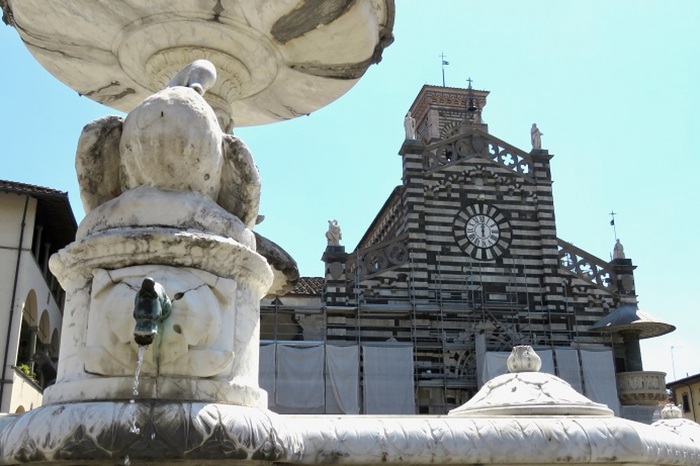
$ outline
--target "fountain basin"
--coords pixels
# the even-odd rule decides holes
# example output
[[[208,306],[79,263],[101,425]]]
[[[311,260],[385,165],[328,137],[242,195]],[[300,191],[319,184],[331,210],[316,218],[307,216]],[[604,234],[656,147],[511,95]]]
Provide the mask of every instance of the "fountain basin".
[[[218,81],[204,96],[215,110],[223,127],[255,125],[284,120],[308,114],[332,102],[350,89],[372,64],[380,60],[383,49],[393,42],[394,0],[360,0],[347,2],[289,1],[210,1],[194,2],[186,0],[135,2],[97,2],[90,0],[10,0],[2,3],[7,22],[14,26],[31,53],[49,72],[82,95],[119,110],[129,112],[146,97],[163,88],[178,71],[195,59],[208,59],[218,70]]]
[[[525,416],[470,418],[451,416],[282,416],[265,410],[217,404],[191,403],[171,403],[164,401],[123,401],[48,405],[23,414],[0,419],[0,464],[21,464],[25,463],[110,465],[127,463],[140,465],[185,463],[193,465],[236,464],[348,464],[363,465],[390,464],[461,464],[465,465],[584,464],[696,465],[700,460],[700,447],[687,437],[662,424],[657,427],[613,417],[585,416]]]
[[[20,416],[8,416],[0,419],[0,426],[4,427],[0,436],[0,464],[40,463],[45,464],[130,464],[146,465],[152,463],[169,464],[186,459],[189,464],[210,464],[210,462],[254,460],[266,462],[279,461],[287,462],[299,460],[303,446],[293,432],[284,426],[284,419],[269,411],[232,405],[197,403],[172,403],[160,401],[123,401],[47,405],[27,412]]]

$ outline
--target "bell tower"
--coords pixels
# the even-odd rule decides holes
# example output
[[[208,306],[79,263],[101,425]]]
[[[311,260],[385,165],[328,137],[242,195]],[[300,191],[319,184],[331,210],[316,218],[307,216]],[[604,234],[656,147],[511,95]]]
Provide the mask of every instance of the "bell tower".
[[[424,85],[411,107],[410,111],[416,122],[416,139],[423,144],[429,144],[439,139],[443,139],[459,133],[462,126],[466,124],[478,127],[484,131],[488,132],[488,126],[483,122],[482,113],[489,91],[472,89],[470,81],[468,89]]]

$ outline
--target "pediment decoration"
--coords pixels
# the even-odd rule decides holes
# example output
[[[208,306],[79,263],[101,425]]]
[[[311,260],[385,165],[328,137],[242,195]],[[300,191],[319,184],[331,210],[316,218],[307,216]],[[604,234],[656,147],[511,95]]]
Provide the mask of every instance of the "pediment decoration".
[[[405,264],[409,263],[410,259],[410,255],[408,247],[408,235],[404,234],[396,238],[382,242],[365,249],[356,252],[348,256],[346,262],[346,267],[348,280],[357,282],[375,275]]]
[[[427,146],[423,153],[424,167],[428,170],[438,170],[445,166],[451,165],[475,157],[480,157],[491,161],[528,179],[533,179],[533,160],[531,155],[499,139],[476,127],[470,127],[461,133]]]
[[[561,239],[557,239],[558,244],[560,267],[581,279],[596,286],[601,289],[609,292],[613,292],[613,273],[608,263],[588,253]]]

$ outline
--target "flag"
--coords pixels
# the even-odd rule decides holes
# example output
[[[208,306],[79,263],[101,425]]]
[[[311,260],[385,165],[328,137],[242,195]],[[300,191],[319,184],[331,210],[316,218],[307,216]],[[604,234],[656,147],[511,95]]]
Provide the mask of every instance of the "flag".
[[[616,225],[615,224],[614,218],[610,221],[610,225],[612,226]]]
[[[442,63],[442,65],[449,65],[449,61],[445,60],[443,60]]]

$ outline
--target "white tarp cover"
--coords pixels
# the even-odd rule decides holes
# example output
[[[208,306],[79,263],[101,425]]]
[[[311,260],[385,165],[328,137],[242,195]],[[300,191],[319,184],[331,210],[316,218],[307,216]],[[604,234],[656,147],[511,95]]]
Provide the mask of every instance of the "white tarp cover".
[[[540,372],[547,373],[555,376],[555,369],[554,365],[553,352],[550,348],[546,350],[536,350],[536,353],[540,356],[542,363],[541,367]]]
[[[375,346],[363,345],[364,383],[364,414],[415,414],[413,350],[412,346]]]
[[[341,414],[359,414],[359,346],[306,346],[279,344],[268,344],[260,347],[259,358],[260,363],[259,376],[259,386],[268,392],[268,409],[283,413],[318,413]],[[326,374],[324,379],[323,367],[324,351],[326,360]]]
[[[484,359],[482,379],[485,383],[499,375],[507,374],[509,372],[507,366],[507,360],[511,353],[509,352],[486,352]],[[542,362],[542,366],[540,372],[555,374],[552,350],[536,350],[537,355],[539,356]]]
[[[594,351],[596,350],[581,350],[580,353],[584,379],[585,396],[593,401],[606,404],[618,416],[620,411],[616,385],[616,378],[612,351],[608,350]]]
[[[276,344],[268,344],[260,347],[259,354],[259,384],[260,388],[266,391],[268,395],[268,407],[271,411],[275,409],[275,373],[276,367],[275,360]]]
[[[559,377],[567,382],[579,393],[583,393],[583,389],[581,375],[581,369],[579,361],[578,350],[573,348],[556,347],[555,350],[555,354],[557,362],[557,372]]]
[[[327,369],[326,388],[326,414],[360,414],[359,397],[359,350],[357,346],[330,346],[326,347],[326,365]]]
[[[485,352],[484,358],[482,380],[485,383],[498,376],[508,373],[507,364],[507,359],[510,354],[509,352]]]
[[[322,345],[307,347],[300,347],[281,345],[277,345],[276,378],[275,403],[279,412],[323,413],[324,409],[325,393],[323,368],[324,364],[324,349]]]

